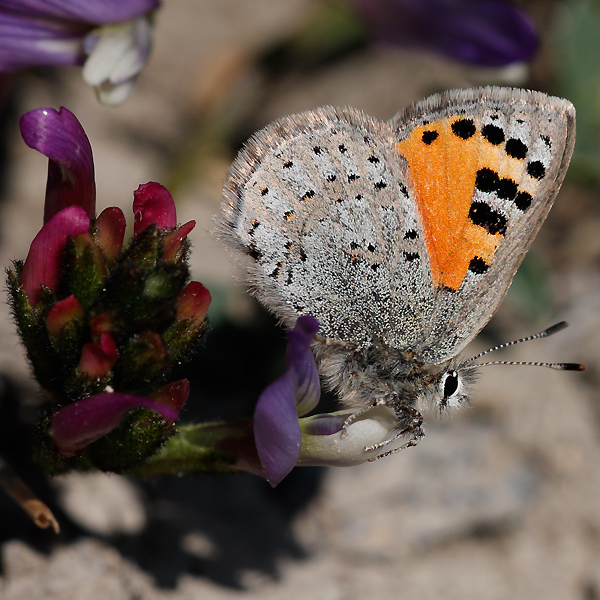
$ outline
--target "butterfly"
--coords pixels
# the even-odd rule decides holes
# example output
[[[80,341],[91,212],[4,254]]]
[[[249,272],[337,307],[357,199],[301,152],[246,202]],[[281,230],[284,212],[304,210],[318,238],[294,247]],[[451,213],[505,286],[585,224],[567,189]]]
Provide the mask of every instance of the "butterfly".
[[[400,421],[398,436],[411,433],[410,446],[423,436],[421,412],[431,403],[440,409],[457,406],[469,400],[469,387],[484,353],[464,361],[459,352],[478,334],[499,306],[521,262],[553,204],[569,164],[575,142],[575,109],[569,101],[534,91],[493,87],[439,93],[406,108],[384,123],[351,108],[325,107],[277,120],[251,137],[234,161],[225,180],[220,229],[223,239],[242,263],[250,291],[289,328],[302,315],[313,315],[321,326],[312,346],[322,379],[357,415],[379,404],[392,408]],[[562,369],[583,369],[571,363],[530,363]],[[562,323],[524,340],[548,336],[567,325]]]

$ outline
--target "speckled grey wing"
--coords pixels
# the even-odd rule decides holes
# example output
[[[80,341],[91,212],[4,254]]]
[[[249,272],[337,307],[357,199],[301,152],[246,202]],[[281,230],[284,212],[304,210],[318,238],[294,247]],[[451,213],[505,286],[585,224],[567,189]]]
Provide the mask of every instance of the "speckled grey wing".
[[[242,260],[251,292],[289,327],[300,315],[310,314],[321,323],[320,336],[367,345],[377,339],[398,347],[412,346],[420,340],[434,310],[434,294],[418,215],[406,183],[406,163],[396,152],[393,129],[354,110],[327,107],[277,120],[250,139],[231,167],[225,182],[225,200],[222,206],[221,235]]]
[[[478,142],[479,155],[469,221],[501,238],[490,261],[484,261],[474,255],[464,280],[457,290],[436,286],[435,307],[430,323],[417,350],[423,361],[439,364],[456,355],[486,324],[503,298],[516,271],[550,209],[564,177],[572,154],[575,138],[575,109],[569,101],[536,92],[514,89],[489,87],[437,94],[402,111],[390,121],[398,140],[406,139],[415,129],[424,124],[430,129],[436,122],[456,116],[463,126],[457,128],[457,134]],[[453,185],[453,173],[440,174],[448,179],[448,186]],[[427,142],[432,145],[441,140],[430,141],[434,134],[428,134]]]

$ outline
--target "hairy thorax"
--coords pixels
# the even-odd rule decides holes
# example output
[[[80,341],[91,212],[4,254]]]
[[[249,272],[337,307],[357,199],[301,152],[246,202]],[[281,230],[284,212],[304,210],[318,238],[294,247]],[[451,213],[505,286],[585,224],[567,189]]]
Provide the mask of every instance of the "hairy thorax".
[[[361,409],[371,406],[384,404],[399,412],[399,406],[414,408],[420,412],[439,403],[440,383],[445,373],[454,367],[449,363],[438,365],[426,365],[410,351],[396,349],[379,342],[375,342],[366,347],[359,348],[341,344],[316,343],[314,349],[320,373],[327,388],[337,392],[344,405]]]

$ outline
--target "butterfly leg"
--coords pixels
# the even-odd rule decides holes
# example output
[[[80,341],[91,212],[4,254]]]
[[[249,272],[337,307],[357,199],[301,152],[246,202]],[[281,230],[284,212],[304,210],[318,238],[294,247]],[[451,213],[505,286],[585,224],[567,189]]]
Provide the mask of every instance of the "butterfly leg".
[[[372,462],[376,460],[396,453],[409,447],[416,446],[422,437],[424,437],[424,433],[421,427],[423,420],[422,416],[416,409],[402,405],[398,405],[395,409],[397,413],[400,413],[408,420],[409,424],[389,439],[374,445],[365,447],[365,451],[377,450],[386,446],[407,434],[412,434],[411,440],[396,448],[384,452],[368,460],[368,462]]]

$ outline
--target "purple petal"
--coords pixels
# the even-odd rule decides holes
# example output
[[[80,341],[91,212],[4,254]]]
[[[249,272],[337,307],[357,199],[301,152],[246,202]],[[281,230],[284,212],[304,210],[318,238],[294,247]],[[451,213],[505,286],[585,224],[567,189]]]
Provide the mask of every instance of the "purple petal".
[[[295,388],[293,378],[290,373],[286,373],[266,388],[259,397],[254,414],[254,432],[256,447],[260,461],[265,471],[267,481],[274,487],[289,473],[296,463],[299,457],[302,443],[302,436],[296,411]]]
[[[62,262],[62,254],[66,243],[69,238],[88,231],[90,220],[84,209],[79,206],[73,206],[63,210],[46,223],[34,238],[20,276],[20,281],[29,299],[30,305],[35,306],[39,299],[42,285],[53,290],[57,289],[61,272]]]
[[[44,217],[45,223],[64,208],[75,205],[82,207],[92,219],[95,215],[95,188],[93,159],[91,146],[83,128],[75,116],[67,109],[62,106],[59,112],[51,108],[39,109],[26,113],[21,117],[20,126],[22,137],[27,145],[37,150],[49,158]]]
[[[537,48],[538,41],[534,25],[525,14],[504,0],[351,0],[371,30],[374,37],[378,40],[403,46],[413,46],[427,48],[459,60],[484,66],[497,67],[531,59]]]
[[[176,420],[178,415],[176,411],[155,400],[139,396],[117,393],[101,393],[68,405],[57,412],[51,418],[50,427],[56,447],[60,453],[65,455],[74,454],[83,450],[86,446],[102,437],[117,427],[126,413],[135,407],[143,407],[157,412],[170,421]]]
[[[94,24],[113,23],[133,19],[158,8],[160,0],[0,0],[0,10],[4,9],[35,17],[48,17],[82,21]]]
[[[83,36],[89,31],[89,27],[78,23],[37,20],[21,15],[0,12],[0,71],[11,71],[35,66],[48,65],[74,65],[83,64],[85,57],[82,47]]]
[[[343,428],[345,421],[345,419],[332,414],[320,414],[307,418],[301,427],[303,434],[314,435],[331,435],[340,432]]]
[[[291,369],[295,373],[297,414],[301,416],[309,412],[317,405],[320,398],[320,382],[315,360],[310,347],[313,338],[319,328],[319,322],[312,316],[303,316],[298,319],[294,329],[288,332],[288,342],[286,354],[286,363],[288,370]]]

